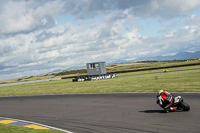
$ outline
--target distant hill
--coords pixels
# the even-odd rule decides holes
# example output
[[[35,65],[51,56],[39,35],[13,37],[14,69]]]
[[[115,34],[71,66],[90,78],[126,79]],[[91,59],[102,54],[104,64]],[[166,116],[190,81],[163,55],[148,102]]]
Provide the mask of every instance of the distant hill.
[[[65,69],[58,69],[51,72],[48,73],[56,73],[65,71],[70,70],[78,69],[85,68],[85,66],[75,66],[77,67],[72,67]]]
[[[197,51],[193,53],[187,52],[182,52],[175,54],[177,55],[167,56],[163,56],[149,57],[138,58],[137,61],[141,61],[154,60],[158,61],[171,60],[176,60],[187,59],[196,58],[200,58],[200,51]]]

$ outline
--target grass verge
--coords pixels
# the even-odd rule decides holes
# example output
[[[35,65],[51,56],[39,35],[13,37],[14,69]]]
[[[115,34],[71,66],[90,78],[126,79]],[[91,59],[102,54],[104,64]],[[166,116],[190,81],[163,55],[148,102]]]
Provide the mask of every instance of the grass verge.
[[[43,130],[45,129],[42,130],[34,129],[23,127],[16,126],[12,125],[0,124],[0,133],[63,133],[62,131],[54,130],[55,129],[51,129],[45,130],[47,129]]]

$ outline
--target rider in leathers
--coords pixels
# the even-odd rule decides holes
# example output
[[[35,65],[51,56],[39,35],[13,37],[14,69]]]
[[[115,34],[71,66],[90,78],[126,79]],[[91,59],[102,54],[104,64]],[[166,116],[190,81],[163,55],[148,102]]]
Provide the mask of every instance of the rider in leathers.
[[[169,92],[165,91],[164,92],[161,88],[161,90],[158,90],[157,100],[157,104],[158,104],[163,108],[165,112],[174,111],[176,111],[176,107],[172,107],[174,102],[174,98]]]

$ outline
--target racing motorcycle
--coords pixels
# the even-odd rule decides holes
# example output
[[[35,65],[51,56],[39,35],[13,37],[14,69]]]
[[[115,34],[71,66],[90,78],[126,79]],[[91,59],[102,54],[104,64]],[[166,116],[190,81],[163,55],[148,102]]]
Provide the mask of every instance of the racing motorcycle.
[[[171,100],[172,102],[172,106],[171,104],[168,111],[168,109],[163,111],[168,112],[173,112],[177,110],[182,111],[188,111],[190,110],[190,106],[185,102],[183,100],[181,97],[182,96],[175,96],[177,97],[171,96],[167,96],[170,102]],[[157,104],[158,104],[163,108],[165,108],[167,103],[160,97],[162,96],[157,96]]]
[[[174,99],[174,105],[172,106],[177,107],[177,110],[185,111],[189,111],[190,110],[190,106],[185,102],[183,100],[181,97],[182,96],[176,96]]]

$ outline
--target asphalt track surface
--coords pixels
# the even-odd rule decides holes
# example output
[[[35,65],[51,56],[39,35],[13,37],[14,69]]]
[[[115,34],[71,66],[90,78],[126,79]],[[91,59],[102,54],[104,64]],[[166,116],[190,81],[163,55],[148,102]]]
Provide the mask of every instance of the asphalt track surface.
[[[200,133],[200,93],[171,93],[177,95],[181,95],[185,102],[186,102],[190,105],[191,109],[189,112],[176,112],[164,113],[162,109],[156,104],[156,93],[116,93],[112,94],[77,94],[59,95],[37,96],[8,97],[0,97],[0,116],[5,117],[31,121],[67,130],[77,133],[172,133],[176,132],[183,133]]]

